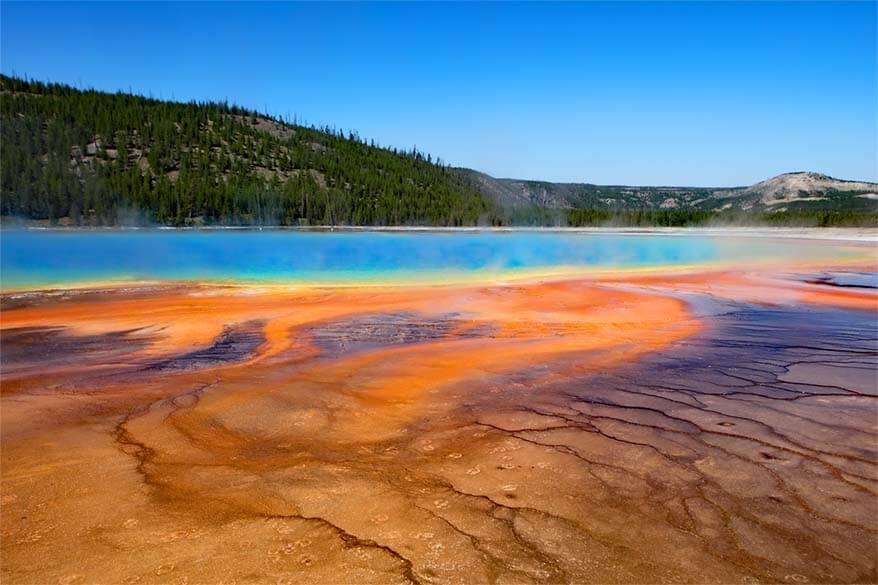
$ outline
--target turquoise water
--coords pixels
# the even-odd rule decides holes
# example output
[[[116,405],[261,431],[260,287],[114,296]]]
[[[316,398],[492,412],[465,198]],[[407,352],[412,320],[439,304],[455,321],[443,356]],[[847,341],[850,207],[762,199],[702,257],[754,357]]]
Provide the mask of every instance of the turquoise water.
[[[404,280],[425,277],[441,282],[445,276],[479,276],[488,272],[507,273],[558,268],[632,268],[762,260],[770,257],[815,259],[846,256],[845,248],[832,242],[644,234],[497,232],[455,233],[411,232],[180,231],[159,230],[128,232],[3,231],[0,235],[0,286],[3,290],[84,284],[94,282],[209,280],[216,281],[289,283]]]

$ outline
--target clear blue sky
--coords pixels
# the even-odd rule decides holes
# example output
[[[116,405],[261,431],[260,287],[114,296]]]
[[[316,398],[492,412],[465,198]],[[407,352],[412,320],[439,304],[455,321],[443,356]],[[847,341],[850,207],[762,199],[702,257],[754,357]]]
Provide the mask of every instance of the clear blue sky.
[[[878,180],[878,66],[877,3],[732,3],[446,4],[18,3],[0,3],[0,66],[3,72],[109,90],[127,89],[168,99],[228,99],[246,106],[356,131],[385,145],[417,147],[452,164],[476,168],[496,176],[605,183],[709,185],[744,185],[784,171],[814,170],[845,178]]]

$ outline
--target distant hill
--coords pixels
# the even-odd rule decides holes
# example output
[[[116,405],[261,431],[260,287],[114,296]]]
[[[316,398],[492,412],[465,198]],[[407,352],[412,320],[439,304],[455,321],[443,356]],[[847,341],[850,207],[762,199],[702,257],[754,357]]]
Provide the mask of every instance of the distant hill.
[[[705,202],[705,206],[710,206],[720,209],[750,210],[782,212],[788,210],[851,210],[874,211],[878,210],[878,184],[874,183],[840,180],[819,173],[807,172],[795,172],[780,175],[742,189],[733,189],[728,192],[718,192],[714,198]]]
[[[473,170],[451,168],[423,153],[383,148],[337,129],[309,127],[224,103],[175,103],[122,93],[109,93],[0,76],[0,213],[4,224],[88,226],[143,225],[199,226],[214,225],[424,225],[437,226],[504,225],[695,225],[711,222],[771,223],[803,225],[878,225],[878,184],[838,180],[818,173],[789,173],[746,187],[726,188],[601,185],[497,179]]]
[[[817,173],[799,172],[783,174],[747,187],[718,188],[706,187],[679,187],[600,185],[584,183],[556,183],[510,179],[497,179],[476,171],[461,169],[462,173],[470,178],[475,186],[501,208],[518,209],[536,206],[550,209],[649,210],[692,210],[770,213],[794,211],[851,211],[878,212],[878,184],[840,180]]]

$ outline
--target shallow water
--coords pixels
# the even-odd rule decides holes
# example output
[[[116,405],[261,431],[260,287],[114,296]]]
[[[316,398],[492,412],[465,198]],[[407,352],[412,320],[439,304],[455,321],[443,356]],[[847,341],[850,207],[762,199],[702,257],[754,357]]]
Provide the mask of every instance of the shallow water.
[[[496,278],[563,268],[572,273],[589,270],[735,264],[771,261],[784,262],[843,260],[864,256],[864,251],[850,243],[808,240],[780,240],[696,235],[674,236],[652,234],[559,232],[482,232],[472,233],[394,232],[200,231],[147,230],[123,232],[7,231],[0,233],[0,288],[4,290],[146,280],[299,283],[387,282],[464,280],[489,275]]]

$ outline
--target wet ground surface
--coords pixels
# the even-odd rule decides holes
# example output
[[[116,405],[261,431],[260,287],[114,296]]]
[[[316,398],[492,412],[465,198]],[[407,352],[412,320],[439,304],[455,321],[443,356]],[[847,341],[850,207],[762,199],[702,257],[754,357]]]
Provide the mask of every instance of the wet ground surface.
[[[846,271],[848,272],[829,272],[821,273],[814,278],[806,281],[810,284],[817,284],[830,286],[871,289],[878,289],[878,274],[872,272],[868,272]]]
[[[4,311],[2,413],[2,577],[9,583],[315,583],[661,583],[875,583],[878,540],[878,299],[872,290],[827,288],[813,273],[788,290],[782,278],[722,276],[379,293],[323,293],[294,297],[169,291],[134,309],[121,297],[38,303]]]
[[[50,364],[68,364],[77,360],[89,359],[107,362],[113,357],[135,352],[148,344],[148,339],[138,336],[139,331],[133,330],[91,335],[78,335],[67,332],[63,326],[56,327],[27,327],[4,329],[2,335],[2,351],[0,360],[5,374],[18,368],[40,365],[44,367]]]
[[[470,337],[490,337],[493,329],[487,325],[474,326],[460,315],[453,314],[443,315],[427,318],[415,313],[377,313],[354,318],[322,323],[303,329],[303,333],[310,336],[311,340],[320,350],[320,357],[338,357],[347,353],[361,352],[382,347],[437,341],[452,336],[459,339]]]
[[[263,330],[265,323],[259,320],[252,320],[243,323],[224,327],[222,333],[207,347],[176,356],[163,359],[147,366],[148,370],[188,370],[223,366],[252,357],[259,346],[263,344],[265,340]]]

